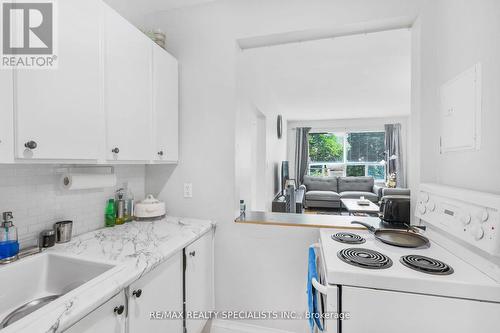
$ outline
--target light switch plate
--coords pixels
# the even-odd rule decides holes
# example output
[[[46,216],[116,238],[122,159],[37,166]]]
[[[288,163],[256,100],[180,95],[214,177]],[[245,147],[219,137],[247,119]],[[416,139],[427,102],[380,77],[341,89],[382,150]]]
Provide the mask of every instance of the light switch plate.
[[[192,183],[184,183],[184,198],[192,198]]]

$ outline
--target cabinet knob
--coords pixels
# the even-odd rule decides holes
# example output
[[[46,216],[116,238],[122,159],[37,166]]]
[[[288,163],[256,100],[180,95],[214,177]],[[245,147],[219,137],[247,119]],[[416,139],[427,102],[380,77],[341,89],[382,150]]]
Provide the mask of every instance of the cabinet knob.
[[[111,153],[118,154],[120,150],[118,149],[120,148],[116,147],[111,150],[113,152]]]
[[[123,305],[121,305],[114,308],[114,313],[118,315],[119,315],[123,314],[124,310],[125,309]]]
[[[196,254],[196,252],[194,251],[190,252],[189,251],[189,256],[194,257]]]
[[[163,156],[164,155],[164,151],[162,150],[158,152],[159,157],[160,156]]]
[[[29,141],[25,143],[24,146],[29,149],[33,149],[37,148],[37,143],[34,141]]]
[[[137,289],[139,290],[134,290],[132,293],[133,296],[137,298],[141,297],[142,293],[142,289]]]

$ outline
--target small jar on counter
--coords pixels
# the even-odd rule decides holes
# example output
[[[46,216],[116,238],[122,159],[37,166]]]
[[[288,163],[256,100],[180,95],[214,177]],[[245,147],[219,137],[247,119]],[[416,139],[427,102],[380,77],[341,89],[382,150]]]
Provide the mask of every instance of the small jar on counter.
[[[56,239],[56,235],[54,230],[52,229],[48,230],[45,230],[40,233],[40,241],[39,246],[42,248],[47,248],[52,247],[55,245]]]

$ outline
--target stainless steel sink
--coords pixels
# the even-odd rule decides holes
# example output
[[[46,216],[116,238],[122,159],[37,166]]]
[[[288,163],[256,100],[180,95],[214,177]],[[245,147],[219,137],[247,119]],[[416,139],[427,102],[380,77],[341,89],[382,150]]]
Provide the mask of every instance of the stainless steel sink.
[[[18,320],[39,309],[67,293],[79,287],[114,267],[112,265],[49,253],[43,253],[0,267],[0,281],[2,281],[2,290],[0,294],[0,329],[4,328]]]

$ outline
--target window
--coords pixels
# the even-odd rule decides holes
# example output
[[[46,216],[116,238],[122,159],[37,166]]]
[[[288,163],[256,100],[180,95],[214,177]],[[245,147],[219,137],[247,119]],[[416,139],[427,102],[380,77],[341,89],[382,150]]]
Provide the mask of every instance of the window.
[[[360,162],[379,162],[384,159],[385,136],[385,132],[361,132],[359,133],[349,133],[347,136],[347,162],[352,162],[356,163]]]
[[[311,162],[320,163],[330,163],[343,162],[344,156],[344,140],[343,136],[337,134],[329,133],[313,133],[309,135],[309,157]]]
[[[378,180],[385,180],[385,166],[379,163],[384,159],[385,136],[385,132],[352,132],[348,133],[309,133],[309,175],[319,176],[334,175],[357,176],[371,176]]]

